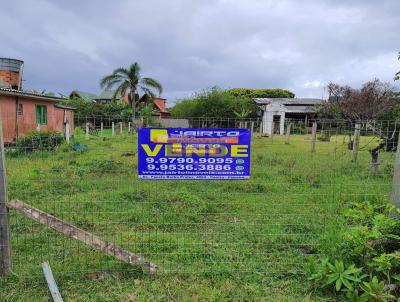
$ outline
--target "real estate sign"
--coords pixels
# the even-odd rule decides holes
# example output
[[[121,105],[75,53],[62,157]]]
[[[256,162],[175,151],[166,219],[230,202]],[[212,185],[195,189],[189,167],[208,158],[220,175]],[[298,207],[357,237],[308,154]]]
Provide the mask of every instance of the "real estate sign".
[[[248,179],[250,175],[250,150],[251,134],[249,129],[220,129],[188,128],[168,128],[164,129],[146,128],[140,128],[138,135],[138,174],[140,179]]]

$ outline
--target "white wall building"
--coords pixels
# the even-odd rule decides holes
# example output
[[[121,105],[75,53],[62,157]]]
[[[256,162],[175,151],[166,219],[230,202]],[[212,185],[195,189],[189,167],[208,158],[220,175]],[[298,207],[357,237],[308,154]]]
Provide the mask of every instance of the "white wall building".
[[[269,135],[273,132],[277,134],[284,134],[285,124],[285,118],[302,119],[313,118],[315,115],[315,106],[323,102],[323,99],[305,98],[255,98],[254,100],[257,105],[262,111],[262,132]]]

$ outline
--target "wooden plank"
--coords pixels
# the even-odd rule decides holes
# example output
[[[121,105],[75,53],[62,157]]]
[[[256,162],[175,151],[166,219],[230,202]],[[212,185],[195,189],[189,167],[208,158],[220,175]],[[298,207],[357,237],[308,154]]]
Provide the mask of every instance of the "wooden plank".
[[[7,207],[11,208],[24,215],[63,234],[80,241],[93,248],[122,261],[129,264],[140,265],[148,272],[152,274],[156,273],[159,267],[140,255],[135,254],[109,242],[101,239],[101,238],[93,234],[78,228],[71,224],[63,221],[30,205],[18,200],[13,200],[7,204]]]
[[[3,137],[2,125],[1,114],[0,115],[0,276],[4,276],[11,273],[11,253],[10,236],[7,206],[7,185],[6,174],[4,150]]]
[[[52,296],[54,302],[63,302],[63,300],[59,291],[58,287],[56,283],[51,269],[47,261],[41,264],[41,265],[44,275],[48,285],[49,290]]]

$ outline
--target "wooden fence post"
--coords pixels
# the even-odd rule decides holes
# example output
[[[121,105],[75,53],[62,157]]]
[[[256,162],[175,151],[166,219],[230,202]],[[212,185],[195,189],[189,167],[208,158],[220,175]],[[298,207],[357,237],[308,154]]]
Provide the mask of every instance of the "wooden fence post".
[[[6,178],[5,157],[3,137],[2,124],[1,115],[0,118],[0,169],[0,276],[4,276],[11,273],[11,255],[10,234],[8,217],[7,202],[7,183]]]
[[[131,122],[128,122],[128,132],[131,133]]]
[[[352,161],[355,162],[357,161],[358,152],[359,146],[360,134],[361,126],[358,122],[356,125],[355,123],[355,128],[353,144],[352,155]]]
[[[261,136],[263,132],[263,123],[261,119],[260,124],[259,130],[260,136]]]
[[[254,121],[251,121],[251,136],[253,134],[254,130]]]
[[[87,121],[86,125],[85,134],[85,139],[88,140],[89,140],[89,124]]]
[[[123,130],[123,123],[122,122],[118,123],[120,124],[120,134],[122,134]]]
[[[115,134],[115,125],[113,121],[112,123],[112,136],[116,135]]]
[[[273,142],[275,129],[275,124],[276,123],[272,122],[271,131],[270,135],[271,141],[272,142]]]
[[[291,124],[292,125],[290,121],[287,125],[286,130],[285,144],[289,144],[290,142]]]
[[[399,135],[396,156],[394,169],[393,184],[393,190],[392,194],[391,199],[392,204],[398,209],[400,208],[400,132]],[[396,214],[397,218],[400,214]]]
[[[100,132],[100,136],[103,136],[103,133],[104,125],[102,120],[101,125]]]
[[[313,122],[312,129],[312,133],[311,148],[311,152],[316,152],[316,142],[317,126],[317,122]]]

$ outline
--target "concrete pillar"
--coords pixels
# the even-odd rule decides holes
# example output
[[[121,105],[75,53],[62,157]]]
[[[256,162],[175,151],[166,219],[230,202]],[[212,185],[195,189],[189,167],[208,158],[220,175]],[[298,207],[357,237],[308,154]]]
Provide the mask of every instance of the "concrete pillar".
[[[68,145],[70,142],[71,133],[70,128],[70,124],[67,122],[65,125],[65,138]]]
[[[274,114],[275,113],[266,111],[264,112],[263,121],[263,133],[266,134],[270,135],[272,134],[273,124],[273,118]]]
[[[285,129],[285,112],[282,112],[280,115],[280,135],[284,135]]]

